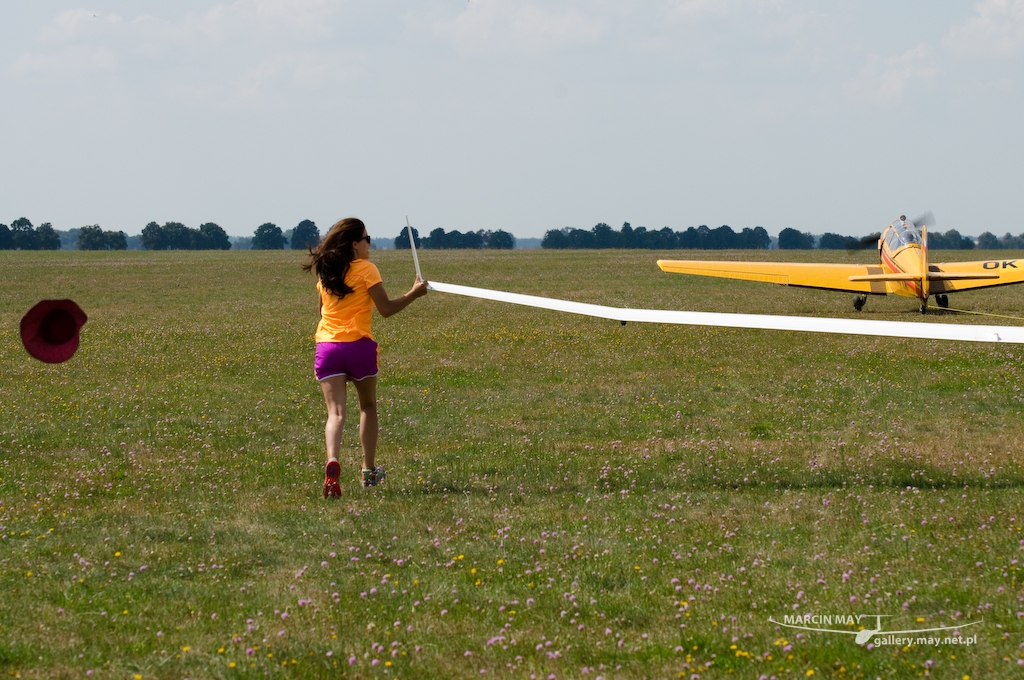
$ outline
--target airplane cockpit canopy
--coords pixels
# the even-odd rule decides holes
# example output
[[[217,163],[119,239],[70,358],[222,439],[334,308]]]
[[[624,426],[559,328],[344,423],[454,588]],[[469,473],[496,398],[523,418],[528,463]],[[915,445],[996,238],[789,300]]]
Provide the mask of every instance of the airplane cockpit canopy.
[[[919,231],[913,223],[899,220],[897,219],[891,223],[892,230],[888,235],[887,240],[890,250],[895,250],[911,244],[921,245],[921,236]]]

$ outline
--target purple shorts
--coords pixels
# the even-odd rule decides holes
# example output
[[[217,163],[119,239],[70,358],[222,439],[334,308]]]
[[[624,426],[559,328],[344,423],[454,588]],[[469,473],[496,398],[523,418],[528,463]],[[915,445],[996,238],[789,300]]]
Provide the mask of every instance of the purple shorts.
[[[318,382],[331,377],[344,376],[356,381],[360,381],[368,377],[375,377],[379,371],[378,366],[379,346],[374,340],[364,337],[352,342],[317,342],[314,371]]]

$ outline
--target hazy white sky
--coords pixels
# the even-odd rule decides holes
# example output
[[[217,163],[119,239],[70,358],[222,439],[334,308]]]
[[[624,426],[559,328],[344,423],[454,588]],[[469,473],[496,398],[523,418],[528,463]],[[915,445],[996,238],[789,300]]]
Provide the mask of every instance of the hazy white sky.
[[[728,225],[865,235],[899,215],[934,210],[940,230],[1022,232],[1019,199],[1024,173],[1024,0],[853,2],[797,0],[607,0],[554,2],[497,0],[240,0],[220,2],[145,0],[80,2],[0,0],[0,223],[23,216],[64,229],[92,224],[137,234],[148,221],[217,222],[233,235],[249,235],[266,220],[288,229],[307,217],[323,229],[342,216],[361,216],[375,235],[394,237],[408,212],[419,229],[504,229],[520,237],[539,237],[546,229],[629,223],[650,228]]]

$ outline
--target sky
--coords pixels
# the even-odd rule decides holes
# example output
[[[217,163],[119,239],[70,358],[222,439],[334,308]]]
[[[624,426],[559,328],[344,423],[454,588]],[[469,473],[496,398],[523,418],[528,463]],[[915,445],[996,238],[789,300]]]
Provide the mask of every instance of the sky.
[[[0,223],[22,217],[63,230],[92,224],[137,235],[148,222],[218,223],[231,235],[248,236],[264,221],[288,229],[309,218],[323,230],[344,216],[362,217],[372,235],[395,237],[408,215],[419,231],[503,229],[521,238],[564,227],[588,229],[599,223],[680,229],[701,225],[784,229],[861,236],[880,229],[897,216],[934,211],[938,228],[967,234],[1024,232],[1018,198],[1024,179],[1024,0],[853,2],[822,0],[608,0],[549,2],[498,0],[241,0],[217,2],[147,0],[82,2],[0,0]]]

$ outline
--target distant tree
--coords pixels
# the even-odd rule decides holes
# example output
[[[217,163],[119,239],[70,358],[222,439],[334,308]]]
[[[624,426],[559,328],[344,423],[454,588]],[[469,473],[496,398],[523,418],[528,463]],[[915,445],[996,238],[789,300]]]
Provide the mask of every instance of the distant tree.
[[[928,245],[930,249],[970,250],[975,248],[974,241],[968,237],[963,237],[956,229],[952,229],[944,233],[936,232],[928,233]]]
[[[1015,237],[1008,232],[1000,239],[1001,247],[1005,249],[1024,249],[1024,233]]]
[[[721,249],[724,247],[728,247],[722,244],[723,238],[721,227],[716,229],[708,229],[704,237],[704,248],[709,249]],[[729,233],[732,233],[731,228],[727,227],[725,228],[729,230]]]
[[[394,238],[394,249],[410,249],[410,245],[408,233],[408,229],[403,227],[399,234]],[[412,228],[413,238],[418,249],[423,247],[423,240],[420,236],[418,231],[416,228]]]
[[[541,247],[545,249],[565,249],[569,247],[568,239],[566,233],[561,230],[554,229],[546,231],[541,243]]]
[[[516,241],[514,237],[511,233],[502,230],[498,230],[493,232],[489,232],[486,239],[485,247],[492,249],[514,249]]]
[[[13,249],[13,237],[8,226],[4,224],[0,224],[0,250],[8,250]]]
[[[423,239],[423,249],[439,249],[443,248],[445,237],[445,232],[443,228],[435,228],[430,233],[427,238]]]
[[[930,250],[944,250],[953,249],[952,245],[946,238],[944,234],[936,230],[927,234],[927,244]]]
[[[636,241],[634,230],[629,222],[624,222],[619,233],[619,237],[620,247],[627,249],[634,249],[639,247]]]
[[[123,231],[104,231],[99,225],[83,226],[79,231],[77,246],[78,250],[127,250],[127,238]]]
[[[14,249],[25,250],[37,250],[39,246],[37,234],[30,220],[24,217],[22,217],[11,222],[11,231],[13,239],[13,245]]]
[[[832,233],[826,233],[821,236],[818,245],[818,249],[837,250],[850,248],[857,245],[858,240],[849,236],[843,236]]]
[[[706,249],[709,247],[709,243],[711,239],[711,229],[706,225],[699,225],[696,230],[698,242],[698,247],[702,249]]]
[[[739,244],[738,236],[729,225],[723,225],[720,227],[710,231],[708,248],[713,249],[726,249],[737,248]]]
[[[278,226],[272,223],[264,223],[255,230],[252,240],[252,249],[257,250],[273,250],[284,249],[285,241],[282,231]]]
[[[103,229],[98,225],[90,225],[81,227],[77,242],[77,250],[108,250],[107,241]]]
[[[818,249],[833,250],[841,249],[846,240],[840,235],[832,233],[825,233],[820,238],[818,244]]]
[[[458,249],[479,249],[484,247],[483,231],[479,230],[475,232],[472,231],[461,234],[457,230],[452,232],[451,245],[448,245],[448,239],[446,238],[446,247]]]
[[[442,227],[432,230],[424,247],[434,249],[457,248],[461,243],[462,233],[455,231],[448,235]]]
[[[444,239],[444,230],[441,228],[434,228],[427,236],[422,238],[422,249],[439,249]]]
[[[696,228],[691,226],[685,231],[678,234],[677,239],[677,247],[681,249],[697,249],[701,247],[700,239],[701,240],[700,234]],[[637,230],[638,232],[642,229],[642,227]]]
[[[162,227],[163,234],[169,250],[195,250],[199,244],[198,233],[179,222],[167,222]]]
[[[38,248],[42,250],[59,250],[61,247],[60,235],[53,228],[51,223],[47,222],[42,224],[37,228],[36,232]]]
[[[619,234],[612,229],[608,224],[602,222],[594,226],[592,230],[593,238],[593,248],[604,249],[614,248],[618,246],[618,238]]]
[[[996,236],[990,232],[986,231],[978,237],[977,248],[989,250],[998,249],[1002,248],[1002,244]],[[1007,236],[1011,236],[1008,233]]]
[[[571,229],[568,235],[572,249],[591,249],[595,247],[593,230]]]
[[[128,250],[128,241],[127,236],[123,231],[117,230],[119,231],[109,231],[105,233],[108,250]]]
[[[812,235],[808,233],[803,233],[791,228],[785,228],[780,233],[778,241],[779,248],[787,250],[794,249],[812,249],[814,246],[814,239]]]
[[[645,247],[644,243],[647,235],[647,230],[645,226],[634,227],[626,221],[618,233],[618,247],[625,249],[641,249]]]
[[[313,221],[309,220],[303,220],[293,230],[291,236],[290,245],[292,250],[306,250],[310,248],[316,247],[320,240],[320,235],[317,227]]]
[[[163,230],[157,222],[149,222],[143,229],[141,233],[141,245],[144,250],[165,250],[169,248]]]
[[[663,244],[660,232],[654,229],[647,229],[646,227],[640,226],[635,229],[634,234],[643,249],[662,249]]]
[[[748,228],[744,228],[740,235],[740,248],[749,249],[769,249],[771,244],[771,239],[768,233],[763,227],[758,226],[752,229]]]
[[[200,249],[213,250],[227,250],[231,249],[231,242],[225,230],[215,223],[204,223],[199,228],[199,239]]]
[[[660,236],[660,240],[655,242],[659,245],[655,246],[660,249],[678,249],[678,234],[668,226],[666,226],[656,232]],[[730,228],[726,227],[730,233],[732,233]]]

